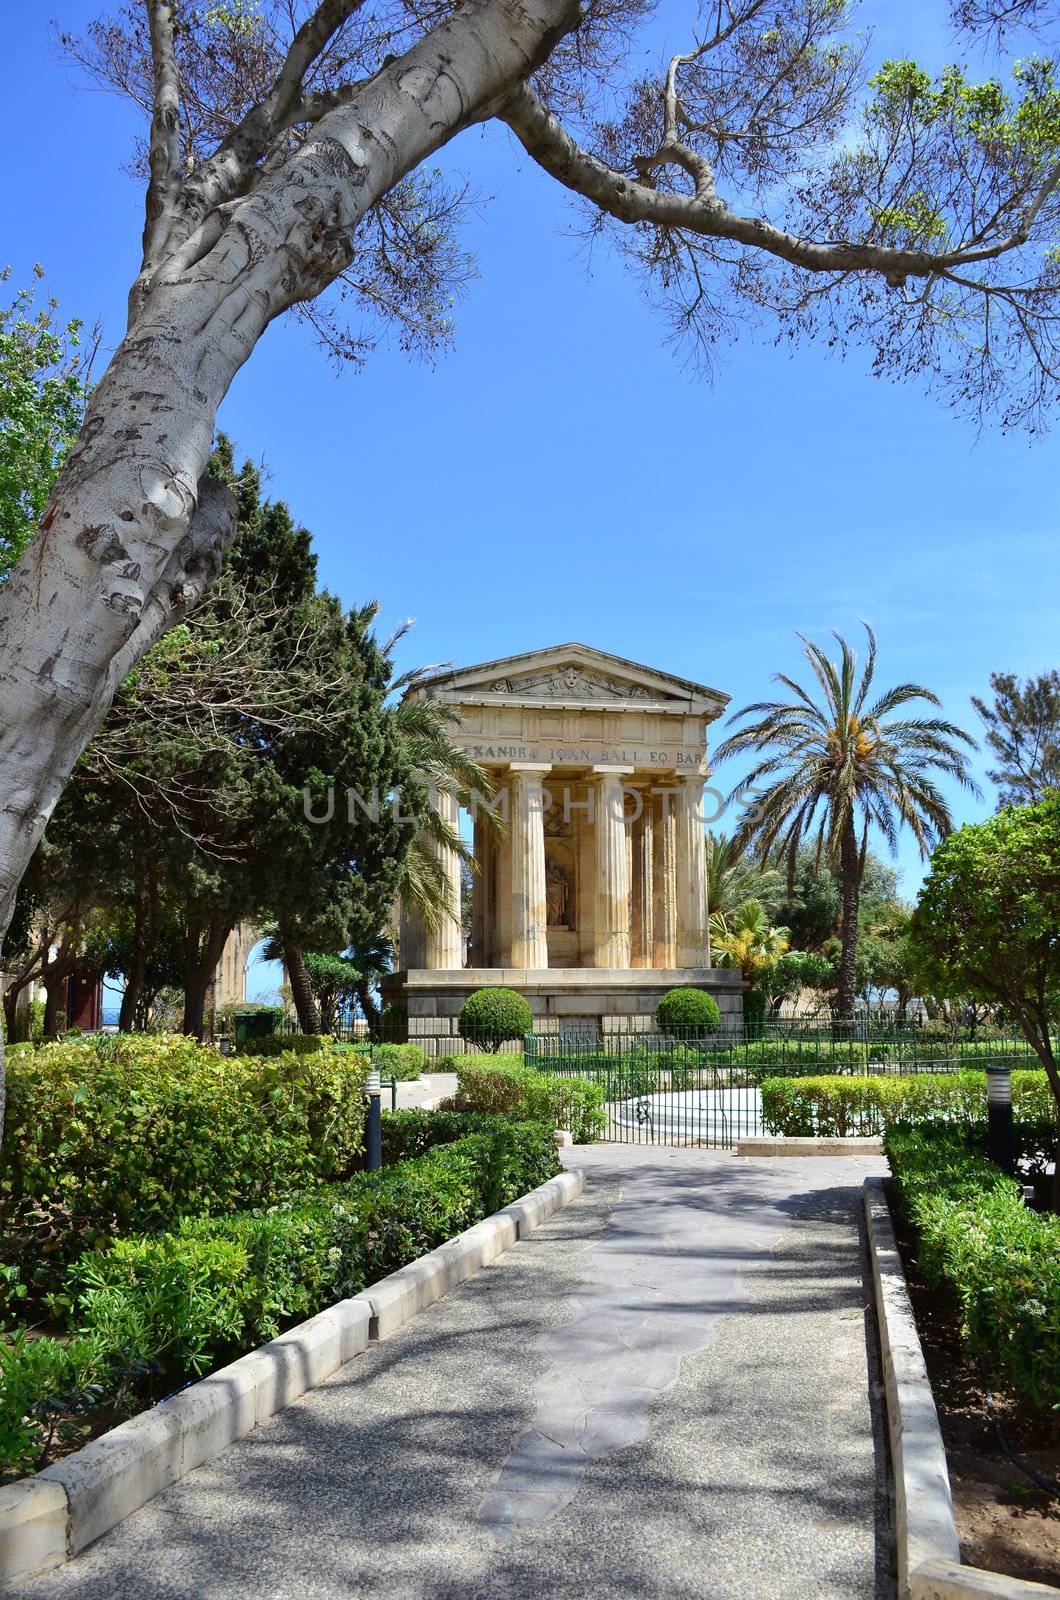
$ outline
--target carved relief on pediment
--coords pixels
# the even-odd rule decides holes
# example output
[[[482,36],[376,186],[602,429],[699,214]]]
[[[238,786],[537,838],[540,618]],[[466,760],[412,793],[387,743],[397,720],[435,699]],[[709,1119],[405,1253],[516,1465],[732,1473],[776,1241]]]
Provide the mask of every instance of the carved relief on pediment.
[[[621,702],[651,700],[651,693],[642,687],[614,677],[589,672],[579,667],[568,666],[548,669],[527,675],[500,678],[483,686],[488,692],[544,698]]]

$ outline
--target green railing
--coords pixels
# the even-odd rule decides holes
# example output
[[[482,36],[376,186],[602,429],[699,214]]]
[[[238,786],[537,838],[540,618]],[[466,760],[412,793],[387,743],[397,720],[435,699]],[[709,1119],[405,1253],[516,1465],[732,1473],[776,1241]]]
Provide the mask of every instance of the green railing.
[[[764,1078],[889,1076],[984,1071],[988,1064],[1003,1063],[1016,1070],[1041,1066],[1029,1043],[1011,1031],[992,1028],[964,1032],[857,1024],[848,1029],[816,1024],[800,1027],[788,1023],[772,1031],[768,1028],[675,1036],[631,1027],[611,1029],[600,1034],[538,1032],[523,1039],[526,1063],[542,1071],[598,1083],[603,1090],[607,1120],[605,1138],[622,1142],[729,1147],[741,1138],[760,1136],[770,1131],[763,1113],[760,1086]],[[877,1131],[866,1125],[857,1132]]]
[[[965,1069],[984,1070],[988,1063],[1001,1062],[1015,1068],[1041,1065],[1031,1045],[1015,1031],[992,1028],[969,1030],[868,1026],[859,1019],[849,1026],[816,1023],[800,1026],[791,1022],[708,1034],[647,1032],[635,1027],[610,1028],[591,1037],[585,1032],[538,1031],[523,1038],[526,1063],[553,1072],[640,1068],[666,1072],[745,1068],[754,1075],[792,1075],[943,1072]]]

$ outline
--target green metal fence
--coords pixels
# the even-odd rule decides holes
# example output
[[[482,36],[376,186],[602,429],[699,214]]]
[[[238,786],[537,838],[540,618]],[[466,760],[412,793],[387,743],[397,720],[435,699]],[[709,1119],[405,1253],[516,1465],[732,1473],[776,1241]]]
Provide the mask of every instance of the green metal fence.
[[[984,1071],[988,1064],[1002,1062],[1014,1069],[1040,1066],[1031,1046],[1014,1033],[993,1028],[965,1031],[870,1025],[860,1020],[850,1025],[785,1023],[711,1035],[647,1033],[633,1026],[591,1035],[588,1031],[540,1032],[524,1038],[525,1061],[543,1071],[587,1079],[603,1086],[607,1118],[605,1138],[613,1141],[658,1144],[696,1144],[726,1149],[742,1138],[766,1135],[759,1085],[767,1076],[874,1075]]]

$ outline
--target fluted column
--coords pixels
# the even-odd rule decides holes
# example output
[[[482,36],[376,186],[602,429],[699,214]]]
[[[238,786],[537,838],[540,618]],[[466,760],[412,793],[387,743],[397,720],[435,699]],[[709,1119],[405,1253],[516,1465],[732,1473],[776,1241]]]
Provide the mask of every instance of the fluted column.
[[[627,847],[623,786],[626,778],[632,774],[632,768],[594,767],[595,856],[594,927],[594,967],[624,970],[630,968],[630,859]]]
[[[495,842],[494,828],[484,807],[480,807],[475,813],[473,852],[476,867],[472,892],[472,949],[469,965],[481,969],[494,965],[495,930],[493,926],[495,899]]]
[[[678,961],[680,967],[701,968],[710,967],[710,955],[705,837],[702,815],[702,797],[705,778],[700,774],[687,774],[678,777],[679,797],[677,816]]]
[[[430,970],[453,970],[463,967],[460,860],[457,852],[445,845],[435,844],[434,849],[442,865],[450,906],[450,910],[441,912],[435,927],[426,929],[426,967]],[[459,810],[455,794],[439,789],[432,795],[432,803],[441,818],[455,833],[459,825]]]
[[[426,932],[421,918],[406,907],[404,901],[399,901],[397,909],[398,934],[399,941],[398,956],[400,967],[407,970],[423,968],[426,964]]]
[[[654,914],[653,883],[654,861],[653,857],[654,821],[651,794],[641,791],[641,813],[631,824],[632,840],[632,869],[631,902],[632,921],[631,960],[633,968],[651,968],[654,963]]]
[[[511,777],[510,808],[511,852],[511,967],[519,969],[543,969],[548,967],[546,878],[545,874],[543,777],[550,770],[547,764],[513,763],[509,769]]]
[[[653,836],[654,966],[658,969],[675,969],[678,965],[677,827],[678,819],[676,786],[659,785],[651,798],[654,803]]]

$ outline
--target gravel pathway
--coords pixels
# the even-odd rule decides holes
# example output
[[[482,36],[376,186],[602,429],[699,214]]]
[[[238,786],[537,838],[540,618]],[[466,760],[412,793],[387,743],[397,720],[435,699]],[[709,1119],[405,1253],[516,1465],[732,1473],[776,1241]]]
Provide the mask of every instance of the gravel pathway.
[[[535,1600],[564,1590],[583,1600],[882,1600],[893,1595],[884,1471],[877,1459],[871,1344],[858,1222],[861,1178],[882,1165],[871,1159],[743,1160],[695,1149],[598,1146],[565,1153],[588,1172],[586,1195],[393,1338],[356,1359],[326,1384],[146,1506],[69,1566],[13,1591],[36,1600],[199,1600],[298,1600]]]

